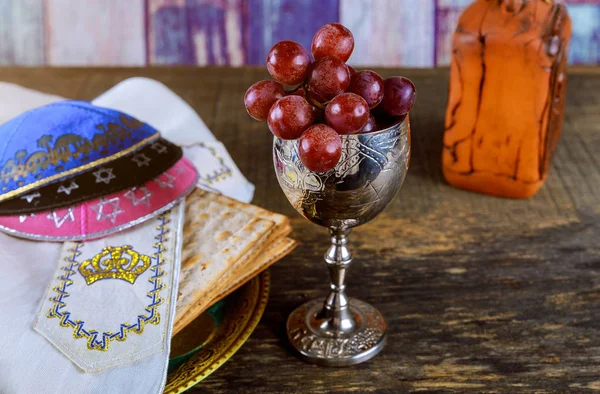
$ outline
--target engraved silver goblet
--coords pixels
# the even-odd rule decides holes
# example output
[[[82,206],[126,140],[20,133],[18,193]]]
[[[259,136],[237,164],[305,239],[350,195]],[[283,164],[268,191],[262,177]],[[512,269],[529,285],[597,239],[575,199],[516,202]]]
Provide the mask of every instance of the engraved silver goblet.
[[[328,228],[331,235],[331,245],[325,256],[331,279],[330,292],[325,301],[313,300],[302,305],[292,312],[287,321],[287,332],[289,340],[305,361],[323,366],[344,366],[360,363],[371,358],[381,351],[386,342],[386,324],[380,312],[372,306],[362,301],[346,297],[346,273],[352,259],[347,243],[351,229],[372,220],[387,207],[401,187],[408,169],[410,153],[410,128],[408,117],[403,122],[384,130],[370,133],[342,136],[342,157],[334,169],[325,173],[314,173],[305,168],[298,156],[298,141],[275,138],[273,148],[274,165],[278,181],[286,197],[296,210],[309,221]]]

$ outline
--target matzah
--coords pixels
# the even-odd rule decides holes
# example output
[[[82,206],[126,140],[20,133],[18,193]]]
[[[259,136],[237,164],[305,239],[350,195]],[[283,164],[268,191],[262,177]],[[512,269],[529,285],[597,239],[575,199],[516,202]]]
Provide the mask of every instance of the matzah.
[[[223,298],[235,291],[249,280],[292,251],[296,247],[296,242],[289,238],[284,238],[269,247],[255,259],[247,264],[244,268],[244,271],[236,272],[231,275],[234,280],[228,283],[228,287],[226,288],[200,308],[200,313],[202,313],[212,305]]]
[[[180,330],[192,321],[208,307],[211,301],[219,299],[219,294],[225,293],[234,286],[244,284],[238,279],[243,276],[248,280],[247,272],[258,272],[255,266],[266,266],[275,261],[269,253],[270,247],[278,244],[287,254],[293,247],[293,241],[281,245],[277,243],[291,231],[287,217],[213,193],[197,190],[188,197],[186,204],[186,221],[184,229],[184,242],[182,267],[174,333]]]

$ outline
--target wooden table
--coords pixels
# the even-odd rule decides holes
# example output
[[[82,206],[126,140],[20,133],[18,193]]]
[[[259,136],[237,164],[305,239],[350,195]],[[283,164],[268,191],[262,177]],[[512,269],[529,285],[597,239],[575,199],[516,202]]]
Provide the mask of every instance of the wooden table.
[[[230,393],[343,393],[350,392],[395,393],[412,391],[431,392],[589,392],[600,389],[600,72],[596,69],[577,69],[570,73],[564,131],[547,182],[537,195],[526,201],[500,199],[457,190],[444,183],[440,170],[443,124],[448,82],[448,71],[380,70],[384,76],[407,75],[418,87],[418,101],[412,114],[413,154],[408,177],[398,197],[378,219],[353,231],[351,243],[356,259],[350,271],[349,293],[378,306],[389,323],[389,342],[384,352],[368,363],[345,369],[320,368],[300,362],[292,353],[285,337],[284,324],[289,313],[305,300],[326,295],[327,271],[321,257],[329,243],[325,231],[298,217],[279,189],[271,164],[271,135],[264,124],[250,120],[243,107],[243,93],[250,84],[268,76],[263,69],[166,68],[158,69],[0,69],[0,80],[16,82],[28,87],[69,97],[90,100],[124,78],[141,75],[161,80],[194,107],[217,137],[224,142],[244,174],[256,185],[255,204],[293,217],[294,237],[302,242],[297,250],[272,268],[272,293],[265,315],[251,338],[231,360],[191,392]]]

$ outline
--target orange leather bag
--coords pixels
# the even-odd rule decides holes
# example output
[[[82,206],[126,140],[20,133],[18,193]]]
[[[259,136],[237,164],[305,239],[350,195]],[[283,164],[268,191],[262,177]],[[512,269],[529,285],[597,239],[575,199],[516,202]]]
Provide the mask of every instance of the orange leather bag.
[[[546,178],[552,154],[561,132],[565,94],[567,49],[571,33],[571,22],[564,6],[549,0],[477,0],[461,14],[453,40],[449,97],[446,115],[442,161],[444,176],[449,183],[460,188],[504,197],[527,198],[536,193]]]

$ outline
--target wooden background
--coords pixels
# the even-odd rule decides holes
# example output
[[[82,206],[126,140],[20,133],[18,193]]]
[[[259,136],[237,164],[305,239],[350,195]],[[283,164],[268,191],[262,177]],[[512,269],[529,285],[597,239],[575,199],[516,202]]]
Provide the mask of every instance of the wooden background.
[[[128,66],[153,64],[226,65],[262,64],[270,47],[279,40],[288,39],[299,41],[308,48],[314,33],[322,24],[339,20],[352,30],[356,38],[356,50],[350,61],[353,65],[424,67],[448,65],[452,34],[459,14],[472,0],[0,0],[0,65],[115,65]],[[574,22],[570,59],[572,64],[600,64],[600,0],[561,0],[566,3]]]
[[[243,108],[243,93],[252,82],[266,77],[266,70],[251,68],[227,69],[214,68],[112,69],[0,69],[0,79],[66,97],[90,100],[125,78],[142,75],[161,80],[195,108],[212,131],[225,144],[242,171],[257,186],[254,203],[292,217],[293,235],[302,245],[271,269],[272,289],[266,312],[253,335],[231,360],[190,392],[197,393],[341,393],[362,392],[384,394],[409,392],[444,393],[591,393],[600,391],[600,101],[600,69],[570,70],[564,130],[545,186],[530,200],[511,200],[480,195],[452,188],[442,180],[440,163],[448,79],[447,70],[379,70],[384,76],[405,75],[413,80],[420,93],[411,115],[413,150],[411,165],[405,184],[389,208],[374,221],[356,229],[349,238],[355,260],[349,272],[348,294],[372,303],[382,311],[389,325],[389,343],[382,353],[369,362],[351,368],[331,369],[307,365],[295,357],[285,337],[284,324],[289,313],[303,302],[326,295],[328,275],[322,256],[328,245],[327,232],[303,219],[292,209],[279,188],[271,163],[271,135],[264,124],[250,119]]]

